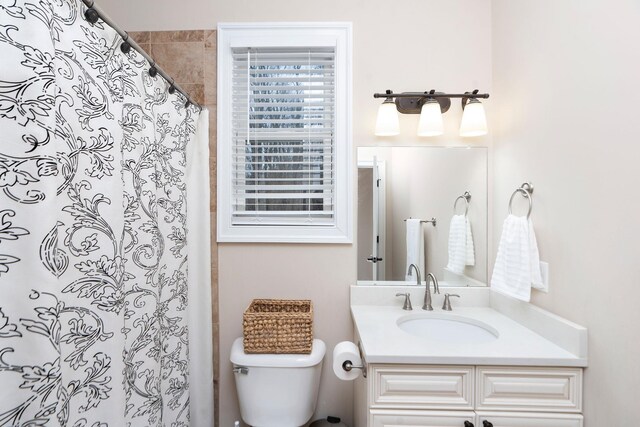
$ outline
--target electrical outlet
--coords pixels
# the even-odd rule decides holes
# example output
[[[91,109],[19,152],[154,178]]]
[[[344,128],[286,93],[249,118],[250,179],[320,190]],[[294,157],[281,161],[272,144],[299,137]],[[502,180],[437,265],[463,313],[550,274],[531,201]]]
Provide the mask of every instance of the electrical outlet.
[[[542,285],[543,286],[535,288],[543,292],[548,293],[549,291],[549,263],[547,262],[542,262],[541,260],[540,264],[540,268],[542,281]]]

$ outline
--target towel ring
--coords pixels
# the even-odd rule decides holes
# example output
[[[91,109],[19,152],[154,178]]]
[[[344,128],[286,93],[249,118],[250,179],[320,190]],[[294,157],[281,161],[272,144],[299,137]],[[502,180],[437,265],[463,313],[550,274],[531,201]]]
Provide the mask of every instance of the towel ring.
[[[509,214],[512,214],[512,204],[514,196],[519,193],[528,199],[529,205],[529,209],[526,218],[529,219],[532,211],[532,206],[533,204],[531,195],[533,191],[533,185],[529,182],[525,182],[518,188],[513,192],[510,198],[508,208]]]
[[[466,216],[468,212],[469,206],[469,202],[471,198],[471,194],[467,191],[462,195],[457,197],[455,201],[454,202],[453,208],[454,214],[455,214],[458,201],[462,199],[465,201],[465,210],[464,215]]]

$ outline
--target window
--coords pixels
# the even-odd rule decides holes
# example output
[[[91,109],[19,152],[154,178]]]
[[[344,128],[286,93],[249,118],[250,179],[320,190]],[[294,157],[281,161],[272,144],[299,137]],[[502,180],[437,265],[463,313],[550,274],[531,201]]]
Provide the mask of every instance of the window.
[[[350,243],[352,238],[351,190],[350,79],[350,24],[220,24],[218,33],[218,242],[305,242]]]

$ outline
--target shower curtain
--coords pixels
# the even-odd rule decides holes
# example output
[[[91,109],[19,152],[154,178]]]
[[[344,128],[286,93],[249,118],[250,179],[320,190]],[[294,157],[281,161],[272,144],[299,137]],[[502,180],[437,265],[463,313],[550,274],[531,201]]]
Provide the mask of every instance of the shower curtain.
[[[168,85],[160,76],[150,77],[146,60],[134,50],[123,54],[119,35],[100,20],[94,26],[84,20],[84,6],[80,0],[1,0],[0,11],[0,426],[161,426],[210,425],[212,413],[211,345],[190,346],[190,336],[211,343],[210,326],[196,331],[197,325],[210,325],[208,206],[190,192],[190,183],[200,183],[198,191],[208,193],[208,169],[202,165],[208,157],[207,132],[197,128],[200,112],[177,94],[168,94]],[[192,262],[186,252],[198,254]]]

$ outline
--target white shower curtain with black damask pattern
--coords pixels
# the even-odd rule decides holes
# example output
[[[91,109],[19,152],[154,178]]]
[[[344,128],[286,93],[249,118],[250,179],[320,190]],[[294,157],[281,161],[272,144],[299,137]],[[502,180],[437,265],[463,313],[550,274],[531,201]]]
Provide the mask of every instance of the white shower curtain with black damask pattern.
[[[190,285],[202,286],[206,290],[195,295],[208,296],[207,274],[199,274],[197,283],[187,273],[203,268],[201,255],[198,266],[187,262],[188,240],[186,147],[190,144],[208,144],[195,136],[199,113],[195,107],[185,108],[183,97],[167,93],[167,84],[160,76],[150,77],[146,60],[132,49],[127,55],[120,50],[121,37],[101,21],[93,26],[83,19],[84,6],[80,0],[0,0],[0,426],[181,426],[190,424],[190,394],[212,401],[212,381],[205,381],[194,391],[189,380],[202,367],[192,366],[189,343],[193,318]],[[199,323],[210,323],[210,301],[194,301],[203,315]],[[204,254],[209,252],[208,241],[199,236]],[[207,215],[207,207],[194,206],[191,218],[198,209]],[[197,359],[211,363],[211,356],[199,354]],[[211,420],[201,419],[192,425],[208,425]],[[198,346],[198,351],[212,351],[210,346]],[[208,182],[206,167],[203,173],[201,182]]]

